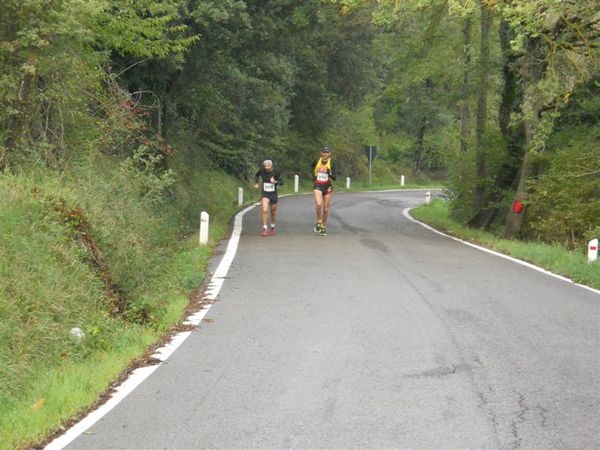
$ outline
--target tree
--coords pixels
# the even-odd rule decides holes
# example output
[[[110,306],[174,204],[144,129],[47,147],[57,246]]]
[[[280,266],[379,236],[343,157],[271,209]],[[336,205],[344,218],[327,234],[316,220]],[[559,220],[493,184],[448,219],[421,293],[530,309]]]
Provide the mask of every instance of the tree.
[[[386,33],[382,36],[380,45],[386,56],[384,86],[382,94],[376,101],[376,117],[378,126],[384,134],[396,133],[409,137],[414,144],[409,157],[414,174],[419,174],[425,167],[425,159],[434,160],[428,154],[434,150],[428,143],[429,138],[455,120],[454,113],[461,99],[460,86],[464,87],[464,72],[459,64],[449,69],[447,61],[464,57],[464,53],[460,51],[461,24],[457,18],[449,14],[447,5],[436,2],[424,2],[412,4],[390,4],[382,1],[375,16],[376,23],[386,27]]]
[[[483,207],[486,184],[485,179],[486,175],[484,141],[484,137],[486,132],[488,119],[488,98],[490,71],[490,33],[492,25],[492,11],[489,5],[484,1],[480,1],[479,9],[480,11],[480,45],[478,71],[476,122],[475,158],[476,166],[476,176],[477,178],[475,190],[474,209],[479,210]]]
[[[523,88],[523,103],[524,145],[522,162],[516,189],[515,200],[527,200],[529,193],[529,177],[537,171],[534,165],[536,155],[544,152],[547,140],[552,131],[554,122],[576,86],[589,78],[597,61],[600,35],[600,17],[596,14],[597,4],[593,1],[575,2],[571,1],[555,2],[540,0],[529,2],[517,0],[500,5],[502,13],[515,31],[517,44],[514,48],[521,52],[519,67]],[[519,234],[525,218],[525,214],[517,214],[511,211],[507,213],[505,232],[505,237],[514,238]]]
[[[103,108],[104,96],[111,91],[103,88],[111,78],[105,69],[108,63],[109,52],[128,53],[143,57],[162,56],[182,51],[196,38],[183,35],[186,27],[177,23],[177,4],[172,1],[145,0],[141,3],[127,0],[95,0],[84,2],[77,0],[35,0],[19,1],[7,0],[0,11],[0,22],[9,25],[0,29],[0,138],[0,165],[8,166],[9,155],[36,149],[59,158],[70,147],[81,147],[84,139],[93,140],[89,130],[99,130],[92,124],[104,120],[94,108]]]

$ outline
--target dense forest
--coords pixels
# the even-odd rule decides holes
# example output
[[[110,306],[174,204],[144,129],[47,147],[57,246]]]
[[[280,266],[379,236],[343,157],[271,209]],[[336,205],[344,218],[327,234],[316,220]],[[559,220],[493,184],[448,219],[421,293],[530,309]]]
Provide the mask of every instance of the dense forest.
[[[297,173],[307,178],[309,164],[324,143],[330,145],[343,175],[358,180],[366,178],[365,144],[379,147],[373,171],[375,183],[398,184],[401,174],[418,181],[443,180],[453,217],[463,224],[512,239],[540,241],[583,251],[587,240],[600,236],[600,4],[592,0],[3,0],[0,10],[0,269],[0,381],[12,387],[0,396],[0,409],[13,408],[20,401],[36,364],[50,367],[88,358],[91,352],[108,350],[117,335],[133,341],[130,334],[137,324],[160,327],[166,306],[147,293],[158,291],[153,283],[171,270],[182,271],[174,249],[196,229],[199,208],[207,209],[224,225],[235,209],[233,197],[239,183],[247,183],[260,161],[270,157],[286,176]],[[64,330],[83,323],[91,331],[88,347],[76,347]],[[179,282],[189,288],[199,281],[197,274]],[[15,427],[0,420],[0,429]]]
[[[91,151],[119,157],[164,158],[165,168],[176,153],[190,171],[197,167],[216,167],[244,179],[260,159],[271,156],[287,173],[304,172],[306,164],[322,141],[331,143],[347,176],[364,176],[363,144],[380,145],[379,170],[449,177],[454,215],[471,226],[501,230],[508,237],[533,237],[573,246],[581,243],[598,223],[598,116],[600,112],[598,65],[600,14],[596,1],[521,0],[505,1],[450,0],[444,1],[222,1],[30,0],[4,2],[0,17],[2,23],[0,55],[0,159],[3,170],[19,170],[33,162],[60,169],[71,160]],[[525,213],[513,214],[509,206],[516,200],[525,203]]]

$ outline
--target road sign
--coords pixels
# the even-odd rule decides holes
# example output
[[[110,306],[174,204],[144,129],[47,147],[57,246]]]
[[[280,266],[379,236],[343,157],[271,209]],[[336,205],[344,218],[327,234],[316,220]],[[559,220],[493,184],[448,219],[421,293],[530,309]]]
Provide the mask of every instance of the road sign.
[[[368,145],[369,146],[365,146],[365,153],[367,157],[369,165],[369,185],[371,185],[372,171],[372,162],[374,159],[376,155],[377,151],[377,147]]]
[[[371,162],[374,160],[377,153],[377,147],[375,146],[365,146],[364,151],[365,149],[365,153],[369,162]]]

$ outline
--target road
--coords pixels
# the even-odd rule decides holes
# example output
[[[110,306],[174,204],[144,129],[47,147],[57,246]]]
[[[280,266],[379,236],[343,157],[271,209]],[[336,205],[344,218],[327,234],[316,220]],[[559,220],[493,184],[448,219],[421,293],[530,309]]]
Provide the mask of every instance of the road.
[[[219,296],[199,328],[148,379],[88,431],[69,445],[68,449],[291,448],[360,448],[585,449],[600,448],[600,296],[593,292],[435,234],[403,216],[402,211],[422,202],[423,192],[335,193],[327,238],[312,232],[314,212],[310,195],[281,198],[277,237],[260,237],[258,208],[246,213],[238,251]]]

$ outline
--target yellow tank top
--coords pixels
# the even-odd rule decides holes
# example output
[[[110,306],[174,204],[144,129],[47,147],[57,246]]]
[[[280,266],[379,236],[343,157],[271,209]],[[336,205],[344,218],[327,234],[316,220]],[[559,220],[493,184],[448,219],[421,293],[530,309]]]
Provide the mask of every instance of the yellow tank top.
[[[328,174],[331,170],[331,158],[323,165],[321,158],[319,158],[315,166],[314,170],[314,174],[316,181],[316,183],[321,184],[325,184],[329,183],[329,176]]]

